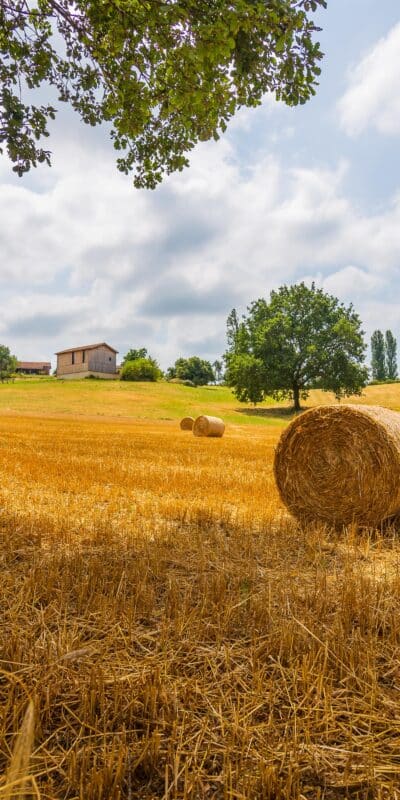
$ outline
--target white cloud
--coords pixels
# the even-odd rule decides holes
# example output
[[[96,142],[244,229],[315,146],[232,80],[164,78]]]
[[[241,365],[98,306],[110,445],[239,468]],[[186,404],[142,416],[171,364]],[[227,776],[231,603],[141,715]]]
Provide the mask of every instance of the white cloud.
[[[400,134],[400,95],[399,91],[400,75],[400,22],[384,38],[380,39],[353,70],[349,77],[349,86],[339,102],[338,107],[341,123],[346,132],[350,135],[357,135],[370,126],[385,134],[396,135]]]
[[[385,278],[378,274],[373,273],[352,265],[348,265],[341,269],[326,276],[320,275],[312,277],[325,290],[331,294],[339,296],[343,298],[350,298],[354,301],[366,302],[376,294],[385,289]]]
[[[191,169],[169,178],[157,192],[137,192],[129,180],[118,174],[111,159],[102,157],[101,147],[85,147],[76,140],[64,152],[66,157],[57,161],[51,181],[40,179],[38,192],[32,180],[27,183],[4,182],[0,188],[1,242],[0,283],[3,299],[0,339],[22,358],[48,358],[59,348],[105,339],[122,351],[130,346],[146,346],[166,367],[179,355],[197,354],[215,358],[224,349],[225,319],[234,303],[242,311],[249,302],[281,284],[300,280],[306,274],[347,302],[354,300],[362,319],[375,319],[370,307],[383,302],[391,284],[398,276],[398,255],[400,251],[400,197],[394,197],[385,210],[375,215],[362,214],[345,193],[348,165],[341,162],[334,168],[290,168],[268,154],[244,174],[232,145],[227,137],[218,142],[201,146],[193,153]],[[400,312],[393,308],[392,325],[400,330]]]

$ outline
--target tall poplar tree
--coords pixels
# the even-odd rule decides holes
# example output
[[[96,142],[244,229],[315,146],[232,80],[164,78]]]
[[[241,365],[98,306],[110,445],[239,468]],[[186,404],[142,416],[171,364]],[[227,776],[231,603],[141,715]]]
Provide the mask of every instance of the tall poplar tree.
[[[391,330],[387,330],[385,336],[385,340],[386,372],[387,378],[391,380],[395,380],[398,378],[397,355],[397,342]]]
[[[384,381],[387,376],[386,367],[385,340],[383,334],[380,330],[375,330],[372,335],[371,340],[371,357],[372,379],[378,381]]]

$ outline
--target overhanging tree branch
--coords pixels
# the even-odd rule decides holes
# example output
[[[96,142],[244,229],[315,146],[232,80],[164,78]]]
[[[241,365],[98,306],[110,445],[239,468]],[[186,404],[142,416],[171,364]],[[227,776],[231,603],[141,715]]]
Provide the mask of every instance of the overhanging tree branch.
[[[326,0],[270,0],[256,3],[252,0],[214,0],[154,2],[102,0],[75,0],[74,4],[61,0],[23,0],[14,4],[7,0],[0,0],[1,41],[0,45],[0,140],[20,175],[44,158],[40,138],[48,135],[48,122],[54,115],[53,107],[29,105],[29,89],[44,85],[55,86],[61,101],[70,103],[85,123],[93,125],[111,121],[114,146],[120,153],[117,166],[124,172],[135,171],[135,186],[154,188],[164,175],[183,168],[187,161],[187,155],[197,142],[218,137],[239,107],[259,105],[265,92],[274,92],[277,98],[290,105],[306,102],[315,92],[320,71],[321,52],[314,38],[318,29],[312,16],[317,7],[326,7]],[[63,41],[63,46],[56,45],[55,32]],[[20,81],[21,97],[13,88]]]

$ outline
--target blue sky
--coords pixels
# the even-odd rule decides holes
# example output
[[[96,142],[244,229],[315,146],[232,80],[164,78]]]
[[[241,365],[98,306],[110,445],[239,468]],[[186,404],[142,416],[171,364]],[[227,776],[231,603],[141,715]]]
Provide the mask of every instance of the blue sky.
[[[3,299],[0,338],[21,359],[53,359],[55,350],[105,339],[122,353],[131,346],[146,346],[165,368],[179,356],[197,354],[213,360],[225,350],[225,320],[232,306],[244,312],[248,303],[284,283],[312,280],[347,303],[353,302],[362,319],[368,339],[375,328],[390,328],[400,338],[400,307],[397,301],[400,257],[400,91],[400,8],[396,0],[328,0],[328,10],[318,14],[322,30],[319,36],[325,55],[318,96],[303,108],[289,109],[267,96],[261,108],[241,111],[221,140],[200,145],[192,155],[190,169],[168,178],[155,192],[135,190],[130,179],[116,172],[114,151],[105,130],[85,127],[64,107],[52,129],[53,168],[42,167],[22,179],[14,177],[5,158],[0,161],[0,287]]]

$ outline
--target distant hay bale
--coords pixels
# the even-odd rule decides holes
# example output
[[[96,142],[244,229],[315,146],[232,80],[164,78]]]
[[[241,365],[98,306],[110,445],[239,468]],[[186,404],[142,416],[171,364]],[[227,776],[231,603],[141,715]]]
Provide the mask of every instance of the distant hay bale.
[[[187,430],[191,431],[193,429],[194,419],[193,417],[189,416],[185,417],[181,420],[180,425],[181,430]]]
[[[201,415],[196,418],[193,427],[193,435],[200,437],[222,437],[225,430],[225,425],[222,419],[211,416]]]
[[[354,405],[316,407],[297,417],[282,434],[275,456],[274,472],[281,499],[292,514],[303,522],[321,522],[340,526],[355,523],[374,528],[400,511],[400,414],[381,407]]]

